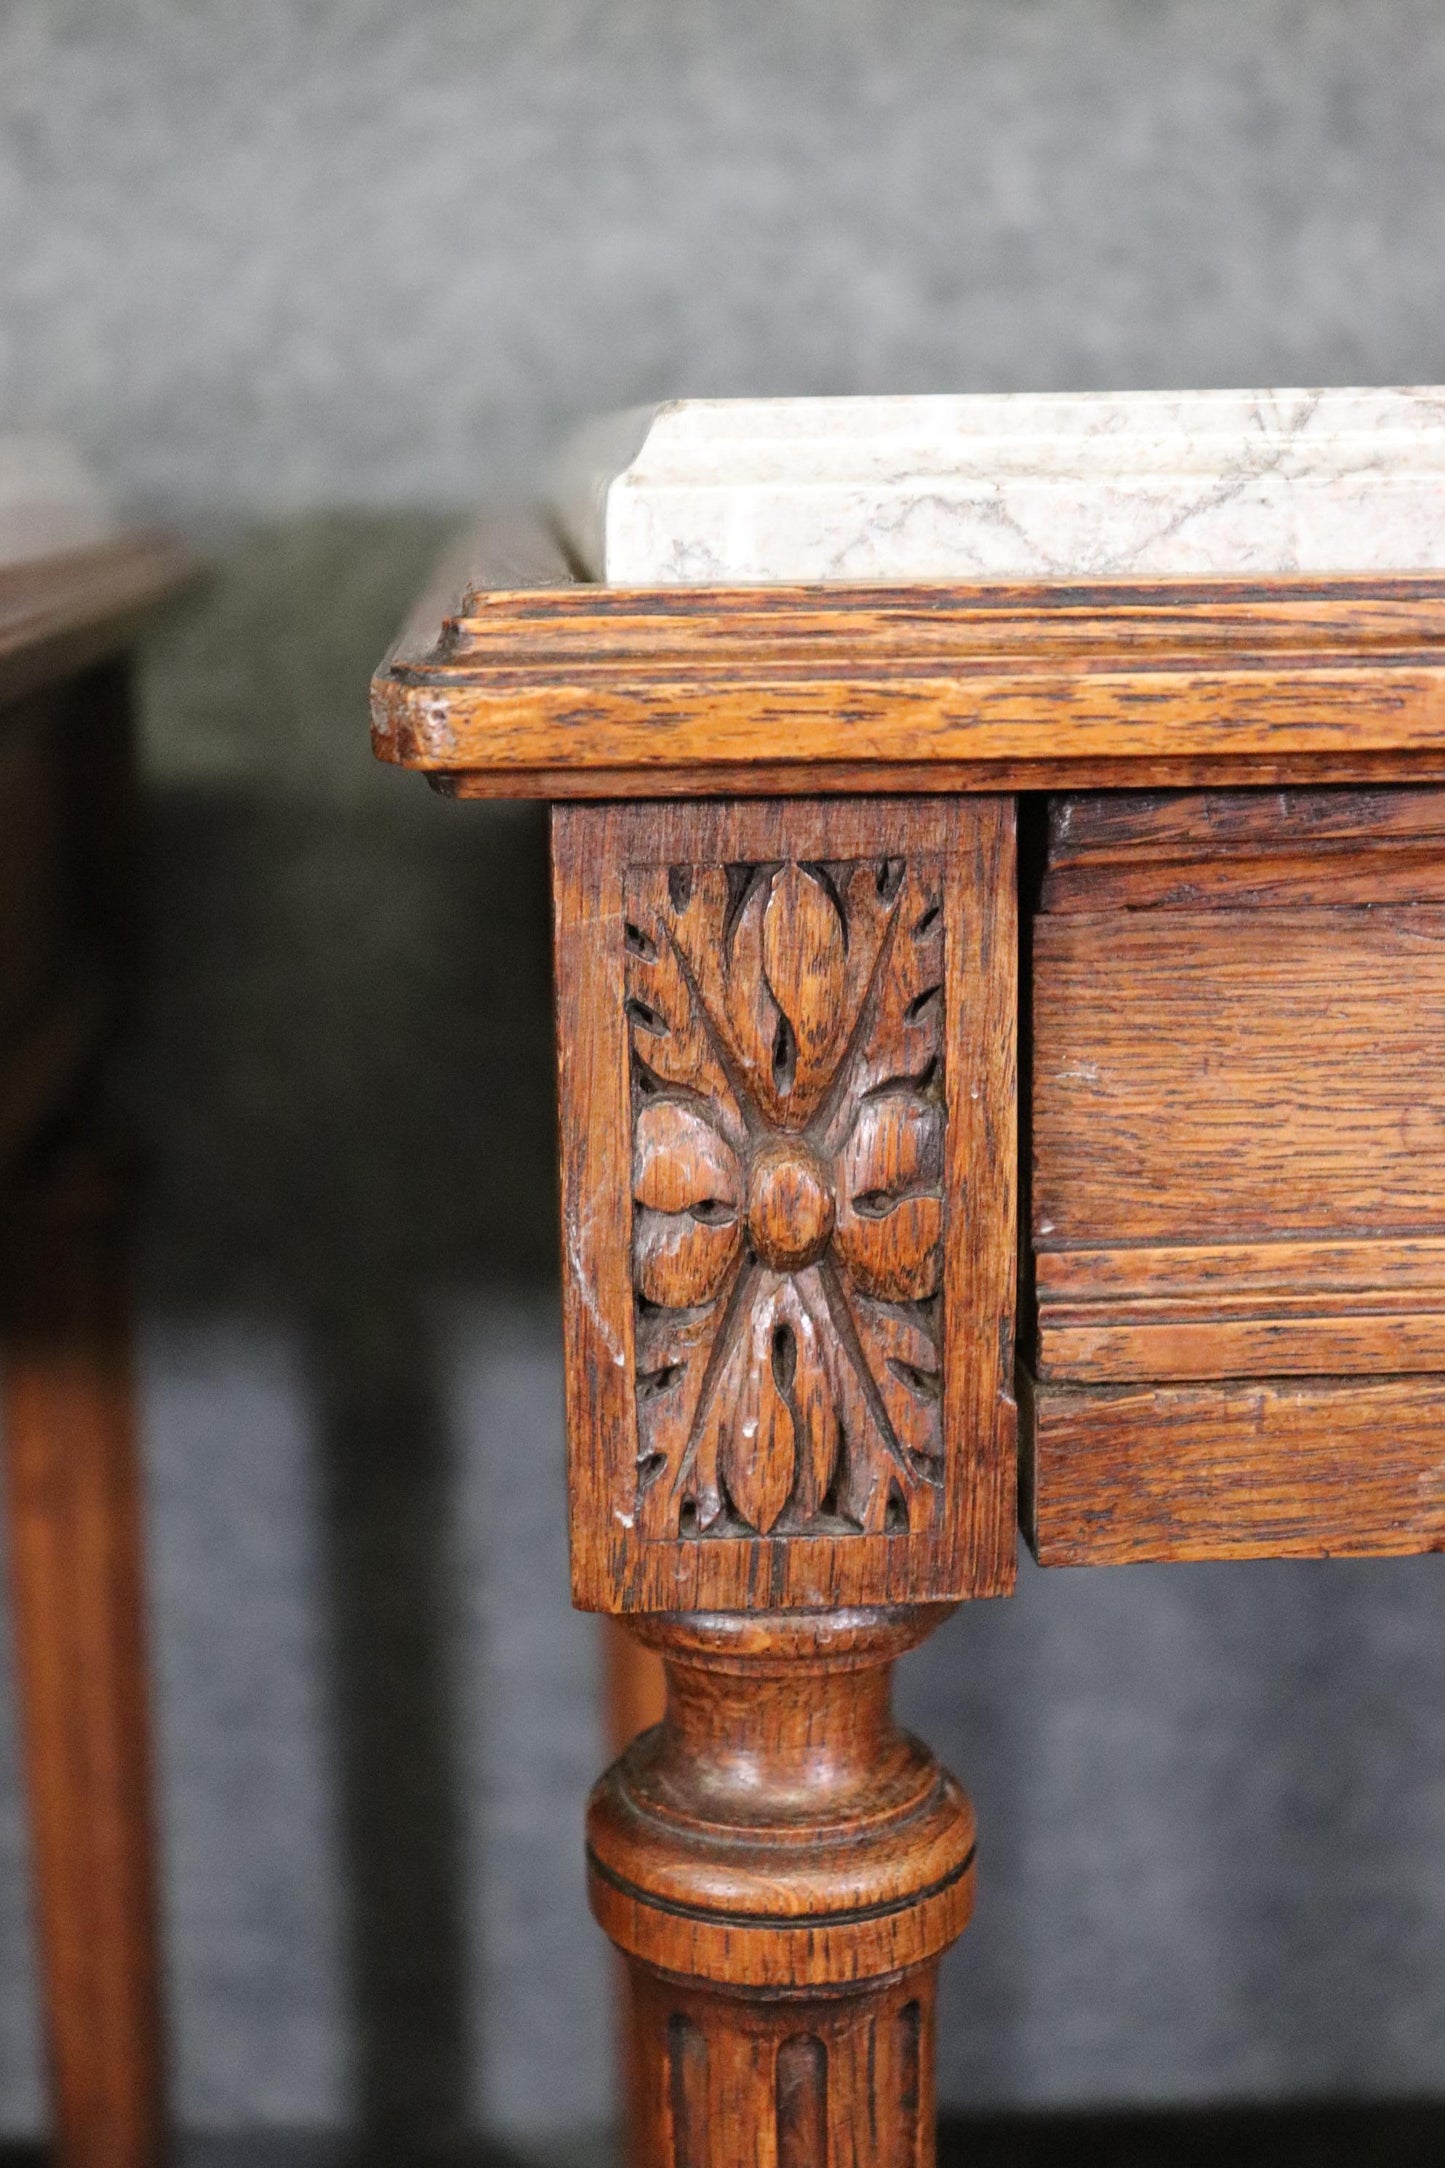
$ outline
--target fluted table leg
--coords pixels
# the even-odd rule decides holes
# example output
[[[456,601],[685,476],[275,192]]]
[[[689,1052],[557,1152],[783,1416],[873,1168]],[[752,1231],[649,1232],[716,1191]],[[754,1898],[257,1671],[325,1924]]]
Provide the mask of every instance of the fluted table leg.
[[[654,1618],[639,1630],[666,1658],[669,1708],[661,1726],[640,1738],[595,1789],[587,1828],[592,1909],[631,1964],[628,2156],[632,2168],[829,2168],[928,2168],[933,2158],[933,2021],[936,1960],[971,1912],[974,1821],[967,1798],[927,1751],[894,1724],[889,1694],[892,1660],[935,1626],[940,1608],[755,1617],[721,1615]]]

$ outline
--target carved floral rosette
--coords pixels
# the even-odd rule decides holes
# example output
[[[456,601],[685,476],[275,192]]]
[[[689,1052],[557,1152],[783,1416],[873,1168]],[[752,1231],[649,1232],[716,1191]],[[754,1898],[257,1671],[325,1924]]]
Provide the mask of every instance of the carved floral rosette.
[[[653,1539],[926,1531],[941,1521],[943,1472],[940,1298],[943,1253],[944,1007],[942,869],[935,859],[632,868],[626,880],[626,998],[632,1061],[633,1225],[639,1532]]]

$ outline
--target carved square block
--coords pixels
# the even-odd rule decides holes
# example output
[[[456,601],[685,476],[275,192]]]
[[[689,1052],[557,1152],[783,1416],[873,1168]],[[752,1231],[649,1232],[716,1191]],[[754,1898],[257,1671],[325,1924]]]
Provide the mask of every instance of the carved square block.
[[[566,807],[553,815],[573,1594],[587,1609],[757,1609],[936,1600],[1000,1592],[1012,1585],[1014,1510],[1013,1322],[1016,948],[1013,816],[1009,801],[984,798]]]

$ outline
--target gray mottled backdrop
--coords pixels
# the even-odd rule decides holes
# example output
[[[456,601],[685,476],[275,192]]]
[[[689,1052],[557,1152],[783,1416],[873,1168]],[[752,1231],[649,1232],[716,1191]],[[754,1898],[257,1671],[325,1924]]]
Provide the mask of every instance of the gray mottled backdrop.
[[[1445,17],[1437,0],[292,0],[288,0],[0,0],[0,428],[56,427],[80,442],[130,505],[201,537],[219,568],[208,599],[154,649],[146,686],[158,989],[126,1086],[156,1149],[143,1333],[170,1963],[179,2110],[193,2129],[488,2130],[541,2146],[609,2114],[608,1972],[580,1900],[577,1811],[598,1755],[592,1630],[566,1609],[553,1277],[544,864],[535,814],[450,807],[366,761],[364,677],[457,506],[523,488],[556,431],[585,409],[666,394],[1424,380],[1445,376]],[[974,1787],[984,1825],[979,1916],[946,1975],[941,2089],[953,2105],[1425,2092],[1438,2086],[1445,2017],[1445,1708],[1436,1563],[1023,1576],[1018,1600],[958,1618],[906,1672],[905,1703]],[[39,2116],[22,1836],[8,1728],[0,1777],[0,2130]]]

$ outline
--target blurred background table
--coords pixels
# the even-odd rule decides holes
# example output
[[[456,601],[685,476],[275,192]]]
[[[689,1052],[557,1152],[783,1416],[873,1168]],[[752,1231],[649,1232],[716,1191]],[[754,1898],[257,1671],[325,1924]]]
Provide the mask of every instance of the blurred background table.
[[[10,1565],[55,2140],[66,2168],[137,2168],[158,2158],[164,2116],[147,1710],[140,1495],[132,1372],[129,1272],[132,1155],[100,1110],[106,1055],[134,1006],[140,964],[130,653],[143,623],[189,576],[187,560],[165,541],[100,536],[75,505],[64,519],[37,502],[7,505],[0,490],[0,677],[0,1261]]]

